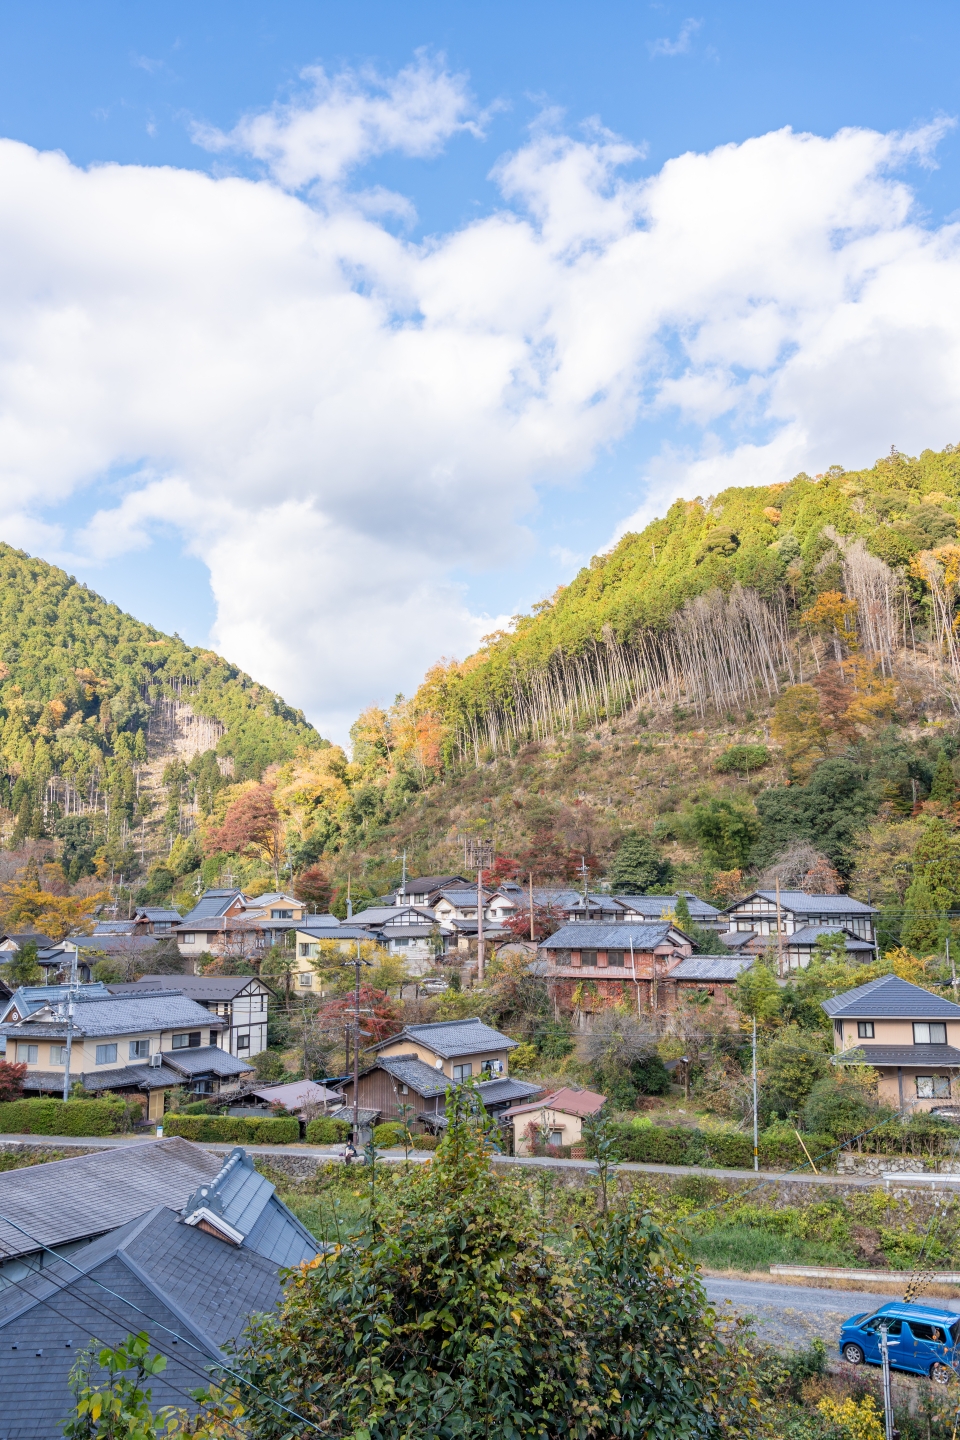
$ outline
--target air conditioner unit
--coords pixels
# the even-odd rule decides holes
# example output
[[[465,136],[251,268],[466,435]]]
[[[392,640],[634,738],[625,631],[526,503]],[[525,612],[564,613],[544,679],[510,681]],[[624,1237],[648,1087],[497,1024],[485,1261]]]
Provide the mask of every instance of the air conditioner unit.
[[[158,1053],[149,1057],[149,1065],[153,1068],[158,1068],[162,1066],[163,1062],[162,1054]]]

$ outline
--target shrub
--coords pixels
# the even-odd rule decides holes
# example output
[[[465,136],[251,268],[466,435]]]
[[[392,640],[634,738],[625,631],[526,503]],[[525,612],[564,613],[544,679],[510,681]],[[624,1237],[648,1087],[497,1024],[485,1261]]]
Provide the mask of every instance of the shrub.
[[[119,1099],[101,1100],[61,1100],[39,1098],[0,1103],[0,1133],[78,1136],[104,1136],[119,1133],[128,1124],[142,1117],[142,1102],[125,1102]]]
[[[349,1136],[351,1128],[350,1124],[346,1121],[325,1116],[318,1116],[309,1122],[306,1128],[306,1141],[311,1144],[335,1144],[344,1142]]]
[[[196,1141],[285,1144],[299,1140],[299,1122],[294,1118],[273,1118],[185,1115],[173,1113],[165,1116],[163,1121],[165,1133]]]
[[[436,1150],[440,1143],[441,1137],[428,1134],[424,1134],[414,1137],[415,1148],[424,1151],[431,1151]]]
[[[770,753],[767,747],[761,744],[742,744],[729,747],[715,762],[715,770],[722,773],[736,772],[742,774],[761,768],[770,762]]]
[[[373,1131],[373,1139],[375,1146],[382,1148],[394,1147],[403,1143],[404,1133],[404,1126],[397,1122],[384,1122],[377,1125]]]

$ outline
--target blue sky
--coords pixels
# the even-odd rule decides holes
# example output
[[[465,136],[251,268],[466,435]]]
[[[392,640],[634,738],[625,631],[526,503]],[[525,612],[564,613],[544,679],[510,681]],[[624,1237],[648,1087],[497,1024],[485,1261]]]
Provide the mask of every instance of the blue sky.
[[[488,625],[549,593],[618,533],[684,495],[839,462],[861,466],[897,443],[907,449],[960,440],[960,380],[949,334],[957,329],[953,222],[960,209],[956,63],[960,14],[956,5],[378,4],[40,4],[0,4],[0,136],[67,157],[70,173],[37,166],[4,188],[16,235],[0,222],[2,361],[17,383],[0,382],[0,411],[25,446],[2,480],[6,537],[69,568],[120,605],[196,643],[212,640],[340,736],[358,706],[412,688],[430,658],[465,651]],[[228,298],[197,343],[209,368],[181,391],[175,377],[202,265],[186,249],[169,269],[148,242],[168,214],[178,244],[191,220],[190,170],[211,178],[197,205],[214,236],[248,225],[254,238],[321,215],[311,247],[332,246],[356,296],[388,295],[375,340],[365,319],[349,341],[355,374],[348,399],[333,401],[341,336],[311,277],[299,297],[284,290],[298,256],[253,238],[240,296],[259,286],[258,335],[289,325],[278,353],[303,350],[254,433],[230,449],[255,396],[278,375],[273,361],[259,382],[247,357],[232,418]],[[402,129],[357,151],[334,181],[290,168],[294,120],[319,112],[346,126],[352,97],[389,94],[392,77],[415,66],[437,132],[429,143]],[[503,230],[476,228],[499,215],[546,229],[565,209],[561,140],[585,187],[547,268],[529,251],[502,262],[525,269],[524,294],[543,284],[542,306],[511,333],[502,309],[478,319],[475,295]],[[441,390],[467,348],[477,350],[411,437],[404,428],[406,365],[393,351],[398,328],[419,326],[440,286],[444,316],[457,309],[456,339],[425,363],[419,385]],[[599,279],[566,283],[591,247],[645,314],[665,286],[672,301],[624,337],[615,294]],[[762,285],[738,263],[758,220],[738,238],[723,200],[776,214],[759,250]],[[690,238],[682,276],[671,272],[671,246],[618,258],[616,246],[657,225]],[[176,194],[158,179],[147,191],[127,168],[95,196],[83,173],[105,164],[173,169]],[[330,364],[327,410],[307,393],[282,423],[275,418],[310,367]],[[552,363],[570,375],[533,410],[527,400]],[[815,149],[761,140],[787,127],[831,142]],[[581,358],[609,344],[623,359],[580,378]],[[730,160],[670,170],[677,157],[734,147]],[[928,370],[914,392],[898,373],[916,348]],[[305,67],[351,78],[322,97]],[[139,271],[107,304],[103,294],[128,258]],[[600,211],[624,186],[615,237]],[[490,378],[487,338],[502,344],[500,382]],[[845,129],[877,134],[876,145],[830,140]],[[152,374],[136,345],[164,355],[168,369]],[[371,384],[365,409],[363,369],[400,378]],[[81,340],[65,339],[70,314],[82,315]],[[210,366],[224,378],[209,398],[202,385]],[[266,151],[251,123],[272,116]],[[343,217],[358,206],[365,219],[354,235]],[[919,131],[926,137],[903,146],[885,137]],[[73,206],[86,215],[72,249]],[[503,158],[526,156],[504,180]]]

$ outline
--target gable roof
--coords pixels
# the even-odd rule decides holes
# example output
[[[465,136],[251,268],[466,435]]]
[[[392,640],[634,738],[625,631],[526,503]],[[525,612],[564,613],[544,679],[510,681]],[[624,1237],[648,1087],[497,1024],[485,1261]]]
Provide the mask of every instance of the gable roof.
[[[69,993],[71,988],[68,984],[55,985],[20,986],[15,990],[9,1000],[0,1005],[0,1020],[12,1009],[16,1009],[21,1017],[57,1000]],[[97,998],[106,998],[110,992],[107,986],[101,982],[89,982],[80,986],[76,992],[76,998],[81,1004]]]
[[[845,895],[816,895],[794,890],[780,890],[780,907],[798,914],[855,914],[872,915],[880,913],[876,908]],[[776,905],[777,895],[775,890],[755,890],[724,909],[722,914],[729,914],[756,896]]]
[[[242,891],[234,889],[211,889],[204,893],[190,912],[182,918],[181,924],[186,925],[204,920],[221,917],[236,899],[244,900]]]
[[[405,1084],[415,1093],[426,1099],[444,1094],[457,1083],[438,1069],[411,1054],[379,1058],[375,1064],[362,1073],[367,1074],[378,1068],[389,1074],[400,1084]],[[541,1086],[509,1077],[498,1077],[479,1083],[475,1088],[486,1106],[527,1098],[541,1090]]]
[[[470,877],[465,877],[460,874],[446,874],[426,877],[409,878],[403,886],[397,885],[391,893],[397,895],[401,893],[407,895],[411,893],[420,894],[427,894],[445,887],[450,887],[460,885],[469,886],[471,882]]]
[[[179,1210],[197,1185],[213,1178],[221,1167],[220,1158],[179,1137],[148,1141],[0,1173],[0,1213],[29,1233],[24,1235],[0,1218],[0,1260],[35,1252],[40,1244],[55,1247],[94,1236],[122,1225],[160,1203]]]
[[[654,924],[622,921],[616,924],[606,924],[594,922],[575,922],[565,925],[553,935],[539,944],[540,950],[575,949],[599,949],[614,948],[629,951],[632,943],[634,950],[646,951],[668,942],[673,935],[680,936],[683,942],[691,943],[678,927],[668,922]]]
[[[836,923],[822,925],[806,925],[783,937],[787,947],[798,945],[814,945],[822,935],[841,934],[845,936],[847,952],[861,951],[873,954],[876,948],[872,943],[861,938],[848,928]]]
[[[680,895],[631,895],[619,893],[613,897],[627,908],[645,916],[659,918],[664,911],[674,911]],[[691,892],[684,892],[682,898],[686,899],[691,919],[711,919],[721,915],[719,909],[702,900]]]
[[[148,975],[135,982],[126,982],[108,985],[111,993],[125,995],[143,993],[144,989],[177,991],[194,1000],[225,1001],[232,1000],[251,985],[257,993],[266,993],[267,987],[254,976],[212,976],[177,974],[173,975]]]
[[[751,967],[755,962],[755,956],[711,956],[699,955],[694,957],[686,957],[670,970],[668,978],[672,980],[694,980],[698,981],[735,982],[741,973]]]
[[[597,1113],[606,1102],[606,1097],[598,1092],[592,1092],[588,1090],[576,1090],[565,1087],[545,1096],[536,1102],[511,1107],[506,1113],[508,1116],[550,1109],[563,1113],[583,1117]]]
[[[106,1036],[185,1029],[199,1026],[216,1029],[226,1028],[227,1023],[178,991],[157,990],[144,995],[136,994],[109,995],[86,1001],[75,1009],[73,1033],[88,1036]],[[46,1014],[40,1009],[16,1024],[8,1023],[0,1025],[0,1034],[8,1036],[57,1038],[66,1032],[67,1019],[58,1020],[52,1014],[42,1019],[34,1018]]]
[[[175,923],[179,923],[182,918],[178,910],[161,907],[140,906],[135,911],[135,918],[142,917],[151,922],[160,922],[167,921]]]
[[[960,1021],[960,1005],[891,974],[883,976],[838,996],[822,1001],[822,1009],[833,1018],[877,1019],[882,1018],[913,1020],[938,1019]]]
[[[376,1053],[388,1045],[407,1039],[420,1043],[442,1058],[449,1059],[490,1050],[514,1049],[518,1043],[484,1023],[477,1016],[469,1019],[425,1024],[408,1025],[400,1032],[368,1048],[371,1052]]]
[[[272,1183],[257,1171],[252,1159],[242,1147],[235,1147],[212,1181],[203,1181],[188,1199],[180,1213],[187,1227],[206,1223],[216,1229],[218,1220],[224,1224],[224,1235],[241,1237],[239,1243],[278,1265],[289,1267],[314,1259],[320,1248],[315,1238],[279,1198]]]

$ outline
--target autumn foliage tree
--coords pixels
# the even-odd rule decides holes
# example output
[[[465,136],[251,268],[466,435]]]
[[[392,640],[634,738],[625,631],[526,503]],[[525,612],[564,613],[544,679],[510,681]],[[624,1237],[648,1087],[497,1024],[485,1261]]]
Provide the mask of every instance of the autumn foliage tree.
[[[280,866],[284,848],[283,826],[271,788],[265,785],[258,785],[240,795],[228,808],[222,826],[208,829],[204,842],[206,855],[253,853],[266,860],[273,868],[277,887],[280,882]]]
[[[42,888],[35,870],[24,878],[0,888],[0,923],[10,932],[38,931],[58,943],[72,932],[91,933],[93,928],[93,913],[99,905],[108,901],[110,897],[107,891],[80,897],[58,895]]]

